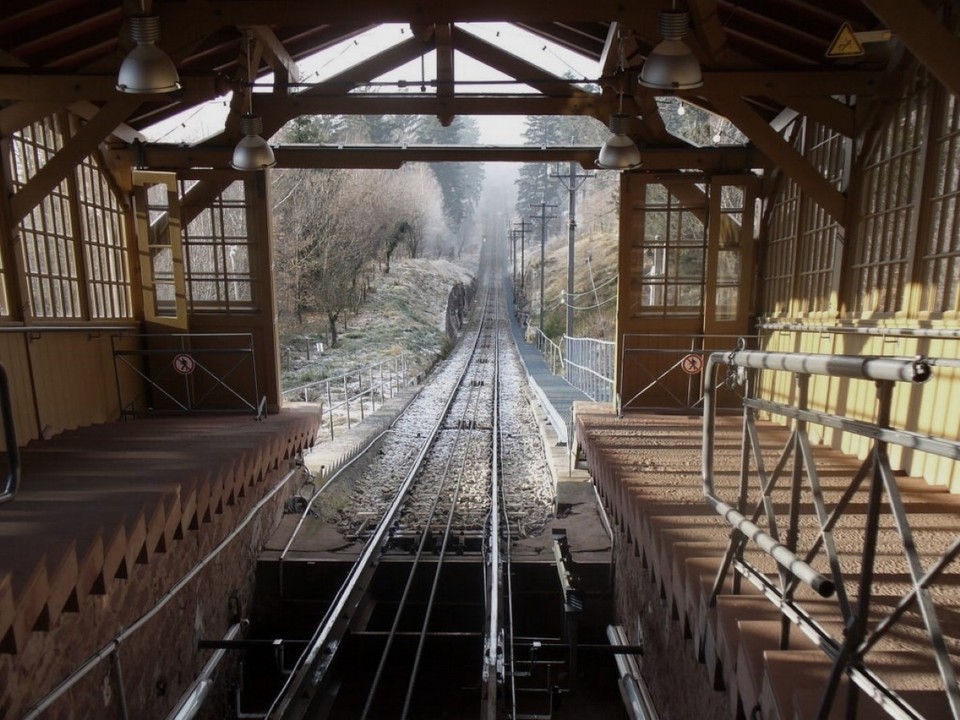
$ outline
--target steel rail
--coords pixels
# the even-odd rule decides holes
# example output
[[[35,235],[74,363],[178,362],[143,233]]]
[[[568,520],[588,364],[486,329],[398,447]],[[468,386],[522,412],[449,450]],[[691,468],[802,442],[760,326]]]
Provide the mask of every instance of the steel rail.
[[[500,698],[498,690],[502,679],[502,666],[503,656],[500,647],[501,640],[500,597],[502,590],[502,581],[500,551],[500,531],[499,448],[494,436],[491,464],[491,503],[488,532],[489,571],[486,575],[487,609],[481,691],[481,720],[496,720]],[[495,336],[495,372],[493,413],[493,428],[499,427],[499,331]]]
[[[504,668],[510,679],[509,693],[510,709],[510,717],[516,717],[517,713],[516,671],[515,664],[514,608],[513,601],[511,544],[508,540],[512,535],[508,510],[508,499],[506,489],[506,483],[500,483],[500,494],[502,501],[502,506],[504,530],[507,538],[503,552],[503,560],[506,582],[505,581],[506,628],[504,644]],[[502,433],[499,422],[496,423],[494,441],[496,460],[493,466],[493,478],[503,478],[503,463],[499,450],[502,440]],[[500,397],[498,392],[495,406],[499,420]],[[503,301],[502,290],[498,295],[501,304]],[[499,327],[498,329],[498,358],[499,356]]]
[[[444,491],[455,456],[458,442],[465,426],[462,421],[471,411],[471,401],[473,401],[472,412],[475,418],[478,407],[476,401],[481,392],[468,387],[468,398],[464,408],[453,445],[448,451],[449,455],[420,535],[420,540],[390,629],[361,715],[361,720],[365,720],[370,714],[399,627],[417,571],[420,566],[428,539],[427,529],[431,526]],[[432,611],[433,593],[432,593],[425,613],[424,628],[416,653],[403,713],[407,713],[419,667],[419,662],[423,648],[423,636]],[[445,526],[434,584],[435,589],[452,522],[453,509],[455,505],[454,498]],[[476,347],[484,331],[485,318],[481,318],[474,350],[468,362],[468,366],[476,354]],[[459,492],[463,474],[463,464],[468,456],[464,455],[454,496]],[[462,379],[452,393],[455,397],[465,388]]]
[[[406,720],[409,713],[429,625],[431,619],[439,581],[442,571],[444,558],[447,552],[447,544],[461,490],[463,486],[464,471],[469,458],[469,449],[475,439],[475,434],[468,434],[453,495],[451,499],[432,584],[425,611],[417,648],[415,653],[406,695],[401,715],[401,720]],[[479,399],[482,392],[478,390],[470,394],[468,403],[471,398],[474,402],[472,413],[474,421],[479,411]],[[494,398],[494,411],[493,428],[496,428],[496,401]],[[484,310],[484,315],[489,308],[489,290]],[[459,441],[463,428],[462,422],[457,433],[457,440]],[[450,451],[452,461],[456,448],[456,444]],[[497,362],[495,358],[495,375],[494,388],[496,388],[496,368]],[[487,325],[487,318],[483,317],[483,325]],[[466,415],[469,408],[465,408],[464,415]],[[496,399],[496,389],[494,395]]]
[[[481,325],[474,336],[471,354],[464,364],[454,386],[438,416],[438,420],[425,438],[408,472],[374,532],[367,541],[357,561],[348,574],[323,618],[264,717],[268,719],[281,717],[299,720],[306,716],[315,694],[340,644],[340,634],[346,629],[361,598],[366,585],[378,561],[394,521],[398,516],[426,458],[447,417],[479,342]]]

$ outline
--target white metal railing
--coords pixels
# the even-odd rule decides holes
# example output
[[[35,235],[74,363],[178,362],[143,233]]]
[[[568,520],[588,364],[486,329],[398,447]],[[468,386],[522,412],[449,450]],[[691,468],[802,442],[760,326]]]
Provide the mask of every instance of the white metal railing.
[[[946,528],[945,537],[936,540],[928,530],[923,510],[913,518],[889,459],[889,446],[901,446],[955,462],[960,460],[960,442],[893,425],[894,387],[900,384],[917,386],[929,380],[938,363],[929,359],[766,352],[742,350],[711,353],[705,369],[702,475],[704,496],[709,505],[731,524],[730,540],[711,592],[711,608],[730,574],[737,593],[741,576],[752,583],[783,612],[780,649],[789,648],[792,625],[808,635],[833,664],[820,698],[819,717],[831,716],[844,676],[876,702],[891,717],[908,720],[933,717],[910,703],[914,698],[900,693],[877,669],[874,651],[892,638],[914,634],[930,661],[923,669],[936,672],[944,698],[936,716],[960,719],[960,688],[945,622],[956,609],[945,600],[956,578],[941,575],[960,555],[960,536]],[[716,390],[732,377],[744,387],[744,419],[739,487],[720,481],[714,464]],[[818,408],[811,400],[809,387],[814,377],[872,381],[876,393],[875,418],[855,417]],[[834,466],[818,464],[808,434],[811,424],[871,439],[873,445],[854,476],[844,479]],[[793,429],[772,470],[766,462],[756,421],[761,412],[793,422]],[[758,372],[791,373],[797,389],[787,399],[762,399],[752,393]],[[813,614],[809,595],[798,592],[801,583],[823,597],[835,598],[836,622]],[[759,565],[750,549],[757,548],[777,562],[776,575]],[[894,590],[890,567],[904,568],[904,595]],[[847,692],[848,712],[856,716],[856,697]],[[717,378],[717,368],[730,368],[724,380]],[[890,565],[897,555],[901,563]]]
[[[290,402],[313,402],[318,404],[321,421],[328,423],[331,440],[335,438],[336,427],[344,425],[350,430],[352,423],[362,421],[366,414],[376,411],[377,407],[393,396],[409,383],[414,366],[410,364],[408,354],[401,355],[336,376],[287,389],[282,392],[283,400]]]
[[[552,374],[561,376],[593,400],[599,402],[609,402],[613,400],[614,384],[613,377],[614,373],[615,343],[593,338],[581,338],[564,335],[559,346],[539,329],[534,328],[537,346]]]
[[[612,402],[614,395],[614,376],[615,342],[590,338],[580,338],[563,335],[563,345],[566,350],[564,365],[564,376],[570,384],[579,389],[596,402]]]
[[[563,375],[564,371],[564,359],[561,347],[547,336],[539,328],[535,328],[536,340],[538,348],[543,356],[552,374],[557,375]]]

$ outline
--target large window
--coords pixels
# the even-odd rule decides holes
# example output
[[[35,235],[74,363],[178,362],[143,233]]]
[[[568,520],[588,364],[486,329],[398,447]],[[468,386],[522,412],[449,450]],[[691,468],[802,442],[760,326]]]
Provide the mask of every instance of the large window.
[[[700,316],[703,311],[705,257],[707,241],[705,219],[707,199],[706,186],[698,185],[694,193],[699,194],[701,201],[698,206],[689,203],[684,205],[662,184],[650,184],[645,187],[644,219],[643,235],[636,240],[632,249],[631,275],[632,279],[630,311],[633,317]]]
[[[791,300],[793,287],[800,192],[799,185],[791,179],[785,178],[780,191],[776,196],[769,218],[767,233],[766,271],[764,278],[764,304],[767,316],[788,317],[791,312]]]
[[[99,167],[90,157],[78,166],[80,218],[89,286],[89,301],[91,317],[99,319],[114,318],[127,318],[132,316],[129,273],[127,268],[126,245],[123,231],[123,215],[118,202]]]
[[[25,275],[28,284],[29,314],[36,318],[84,318],[84,311],[80,299],[80,286],[76,239],[69,183],[66,178],[47,195],[21,222],[19,230]],[[63,146],[63,138],[67,135],[65,115],[53,115],[14,134],[11,141],[14,191],[19,192],[30,180]]]
[[[930,226],[928,232],[929,242],[921,260],[922,295],[920,307],[921,311],[936,313],[960,312],[960,221],[960,104],[952,94],[944,93],[945,97],[939,117],[935,118],[936,136],[932,152],[935,172],[930,201]]]
[[[23,218],[18,229],[26,283],[25,296],[28,306],[25,311],[29,317],[45,319],[122,319],[131,317],[130,286],[126,245],[121,210],[111,189],[93,158],[86,158]],[[15,192],[21,191],[30,181],[64,146],[70,135],[71,116],[57,113],[12,134],[11,140],[11,175]]]
[[[239,181],[231,184],[206,207],[200,208],[184,229],[183,236],[188,303],[191,311],[241,312],[254,310],[256,294],[251,266],[251,247],[247,224],[248,205],[244,190],[244,183]],[[186,201],[189,182],[184,180],[181,184],[181,195]]]
[[[915,234],[916,211],[921,183],[921,148],[927,124],[928,74],[920,71],[899,105],[897,115],[885,128],[875,153],[864,169],[860,197],[861,219],[851,254],[852,281],[849,286],[848,305],[850,313],[860,316],[876,314],[889,315],[905,308],[909,256]]]
[[[842,240],[842,227],[817,203],[808,197],[803,202],[798,275],[798,299],[801,305],[795,309],[801,314],[820,313],[837,309],[830,306],[838,245]],[[809,123],[806,135],[806,156],[809,162],[822,173],[829,182],[838,189],[842,187],[846,144],[842,135],[816,123]]]

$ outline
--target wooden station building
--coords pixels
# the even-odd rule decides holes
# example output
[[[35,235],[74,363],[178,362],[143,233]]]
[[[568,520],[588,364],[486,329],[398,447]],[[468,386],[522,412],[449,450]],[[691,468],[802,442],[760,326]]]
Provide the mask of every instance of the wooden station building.
[[[316,416],[281,409],[272,252],[271,170],[236,171],[229,164],[247,113],[261,117],[265,139],[301,115],[402,113],[437,116],[445,124],[458,115],[584,115],[606,124],[619,111],[628,116],[622,132],[640,146],[642,164],[621,173],[616,402],[579,412],[576,433],[624,540],[621,620],[631,635],[641,632],[644,591],[658,602],[696,658],[687,684],[716,685],[732,716],[816,717],[804,692],[778,700],[777,677],[803,678],[822,689],[838,656],[837,683],[878,688],[874,701],[898,717],[960,717],[960,692],[952,668],[960,663],[957,549],[960,417],[960,4],[952,0],[409,1],[207,0],[7,0],[0,12],[0,355],[7,496],[0,506],[0,716],[120,717],[119,702],[136,717],[165,717],[203,664],[196,639],[221,634],[248,598],[253,559],[281,506],[289,459],[314,442]],[[792,613],[794,588],[723,602],[700,577],[715,577],[730,529],[714,511],[737,506],[705,503],[698,472],[700,441],[680,419],[700,410],[703,381],[675,372],[677,348],[700,359],[735,348],[739,337],[746,344],[727,367],[760,372],[751,393],[765,422],[805,428],[796,453],[827,454],[838,467],[857,462],[880,451],[876,494],[837,502],[844,508],[894,506],[890,476],[903,479],[906,509],[847,532],[896,555],[870,532],[898,527],[905,540],[907,589],[896,595],[935,650],[915,653],[936,666],[917,687],[872,686],[868,647],[826,640],[789,656],[779,635],[768,647],[749,635],[763,595],[778,597],[777,617]],[[277,168],[397,167],[406,162],[462,161],[577,162],[593,169],[599,147],[274,146]],[[596,60],[601,70],[591,87],[545,72],[518,47],[485,41],[465,25],[502,21]],[[404,40],[319,83],[302,78],[298,62],[385,22],[409,28]],[[640,77],[664,39],[662,17],[678,8],[689,13],[678,37],[702,72],[702,81],[651,86]],[[145,142],[143,129],[219,98],[230,104],[223,130],[195,146]],[[657,100],[676,98],[725,119],[744,139],[695,147],[669,133]],[[657,485],[671,470],[654,475],[616,464],[618,450],[656,437],[669,444],[691,437],[686,460],[673,458],[684,490]],[[176,67],[180,86],[134,92],[117,77],[129,54],[160,49]],[[473,58],[536,92],[477,95],[454,87],[456,57]],[[367,87],[387,72],[426,55],[435,59],[435,82],[422,94]],[[878,401],[874,357],[922,369]],[[822,514],[818,547],[843,546],[814,488],[808,515]],[[865,642],[856,602],[843,595],[839,622]],[[775,514],[772,503],[738,514],[754,523]],[[854,575],[872,574],[873,554],[861,553]],[[804,561],[794,536],[779,543]],[[833,561],[811,561],[803,562],[829,575]],[[774,418],[784,406],[798,406],[802,414]],[[902,529],[909,519],[921,523],[915,537]],[[892,649],[877,662],[899,665]]]

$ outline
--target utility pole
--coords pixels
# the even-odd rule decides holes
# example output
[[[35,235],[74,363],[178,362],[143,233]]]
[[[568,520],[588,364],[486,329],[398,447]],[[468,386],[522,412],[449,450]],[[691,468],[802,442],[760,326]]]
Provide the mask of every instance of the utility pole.
[[[542,202],[538,204],[531,204],[530,209],[539,208],[540,213],[539,217],[533,216],[540,221],[541,240],[540,238],[540,299],[539,322],[539,328],[542,334],[544,327],[544,289],[545,251],[546,229],[548,221],[555,218],[555,215],[547,215],[547,208],[554,210],[558,206]]]
[[[522,308],[526,301],[525,292],[525,232],[530,227],[530,223],[523,218],[521,218],[520,222],[515,224],[520,234],[521,254],[520,279],[519,292],[520,300],[518,304],[518,309]]]
[[[584,181],[594,176],[592,172],[578,174],[575,160],[570,162],[568,175],[561,175],[558,166],[552,177],[560,180],[569,193],[569,228],[567,266],[567,292],[566,335],[572,338],[574,321],[572,300],[574,293],[574,269],[575,251],[574,247],[576,230],[576,193]]]
[[[512,268],[513,290],[514,304],[516,304],[517,300],[517,234],[516,230],[511,228],[509,231],[509,235],[512,246]]]

